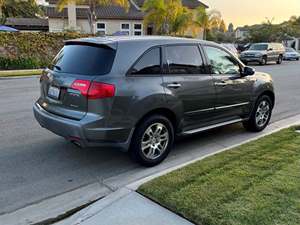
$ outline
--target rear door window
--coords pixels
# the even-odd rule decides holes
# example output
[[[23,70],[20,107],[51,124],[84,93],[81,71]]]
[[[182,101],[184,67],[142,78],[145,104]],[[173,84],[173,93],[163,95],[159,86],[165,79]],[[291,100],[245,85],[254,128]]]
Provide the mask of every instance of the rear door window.
[[[165,47],[166,57],[168,68],[168,73],[171,74],[204,74],[205,70],[199,48],[197,45],[180,45],[178,46],[167,46]]]
[[[133,67],[131,70],[131,74],[136,75],[143,75],[160,74],[161,72],[161,52],[159,47],[157,47],[150,50],[143,55]]]
[[[72,44],[73,45],[65,45],[55,58],[52,63],[53,64],[49,67],[57,72],[85,75],[90,76],[99,75],[103,75],[109,73],[112,67],[115,56],[115,50],[105,46],[96,46]]]

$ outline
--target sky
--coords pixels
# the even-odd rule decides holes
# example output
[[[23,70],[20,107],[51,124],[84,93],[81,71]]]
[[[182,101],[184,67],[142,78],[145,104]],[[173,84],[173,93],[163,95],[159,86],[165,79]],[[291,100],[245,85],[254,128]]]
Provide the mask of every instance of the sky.
[[[273,23],[280,23],[289,19],[293,15],[300,16],[300,0],[199,0],[204,3],[209,5],[210,9],[215,9],[221,12],[226,24],[233,23],[235,27],[246,25],[251,25],[259,23],[266,21],[266,17],[271,20],[274,18]]]

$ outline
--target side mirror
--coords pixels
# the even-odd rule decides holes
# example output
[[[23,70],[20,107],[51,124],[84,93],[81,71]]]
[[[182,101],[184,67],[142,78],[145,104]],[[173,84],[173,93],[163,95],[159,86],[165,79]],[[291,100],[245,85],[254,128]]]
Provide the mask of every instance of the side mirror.
[[[247,67],[244,67],[242,74],[242,76],[250,76],[255,74],[255,69],[251,67],[245,66]]]
[[[273,51],[273,48],[269,48],[268,51]]]

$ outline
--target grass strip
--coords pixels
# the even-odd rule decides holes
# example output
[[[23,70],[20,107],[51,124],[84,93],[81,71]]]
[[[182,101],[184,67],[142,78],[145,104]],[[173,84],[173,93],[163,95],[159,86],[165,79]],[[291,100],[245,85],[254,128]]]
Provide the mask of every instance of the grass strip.
[[[26,76],[41,75],[41,74],[43,70],[41,69],[34,69],[32,70],[10,70],[0,71],[0,77],[9,77],[22,76]]]
[[[195,163],[149,182],[141,186],[138,191],[142,194],[190,220],[197,224],[206,225],[235,225],[239,224],[248,225],[267,224],[265,225],[282,224],[289,224],[293,225],[300,224],[300,134],[295,132],[295,128],[289,128],[276,133],[216,155]]]

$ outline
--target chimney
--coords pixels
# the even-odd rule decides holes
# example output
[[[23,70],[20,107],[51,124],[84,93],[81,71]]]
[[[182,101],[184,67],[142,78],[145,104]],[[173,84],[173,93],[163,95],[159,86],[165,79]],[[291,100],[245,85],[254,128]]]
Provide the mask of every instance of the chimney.
[[[75,1],[69,1],[68,4],[68,29],[75,30],[77,29],[76,14],[76,5]]]

